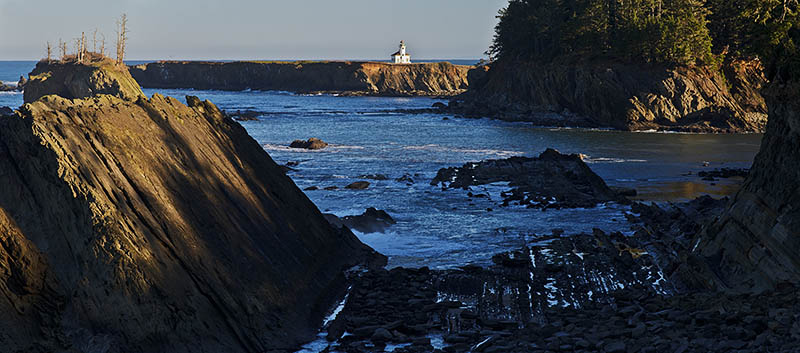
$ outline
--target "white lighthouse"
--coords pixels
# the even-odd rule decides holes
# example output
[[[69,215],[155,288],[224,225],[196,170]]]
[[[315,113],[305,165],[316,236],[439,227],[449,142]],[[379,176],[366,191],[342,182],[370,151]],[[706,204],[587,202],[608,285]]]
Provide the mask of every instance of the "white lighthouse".
[[[411,59],[410,55],[406,53],[406,47],[405,42],[401,40],[399,48],[399,51],[391,55],[391,61],[396,64],[407,64],[411,63]]]

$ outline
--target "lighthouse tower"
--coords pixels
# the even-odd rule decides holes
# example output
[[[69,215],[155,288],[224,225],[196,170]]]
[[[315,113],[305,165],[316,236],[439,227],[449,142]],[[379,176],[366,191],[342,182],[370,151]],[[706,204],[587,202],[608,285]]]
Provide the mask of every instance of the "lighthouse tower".
[[[399,51],[391,55],[391,61],[396,64],[407,64],[411,63],[411,59],[410,55],[406,53],[406,47],[405,42],[401,40],[399,48]]]

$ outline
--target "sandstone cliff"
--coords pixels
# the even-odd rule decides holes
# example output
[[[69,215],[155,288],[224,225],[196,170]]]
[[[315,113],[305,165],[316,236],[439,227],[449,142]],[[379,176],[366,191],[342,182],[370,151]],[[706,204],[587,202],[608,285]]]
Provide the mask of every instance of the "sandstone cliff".
[[[228,63],[212,62],[172,62],[166,61],[131,67],[131,74],[143,87],[154,88],[181,88],[235,90],[278,90],[298,92],[336,92],[340,93],[396,96],[419,95],[453,95],[464,92],[468,85],[467,74],[471,67],[441,63],[428,63],[397,65],[375,62],[232,62]]]
[[[325,311],[345,289],[343,270],[364,261],[379,262],[384,259],[359,242],[349,230],[332,228],[316,208],[240,125],[223,115],[212,103],[187,96],[188,106],[172,98],[155,95],[151,99],[103,84],[94,77],[116,77],[118,82],[135,84],[125,69],[109,73],[103,66],[70,64],[38,67],[34,77],[49,76],[35,92],[56,92],[72,97],[109,92],[77,100],[49,94],[21,107],[14,115],[0,117],[0,291],[5,299],[0,302],[0,341],[4,351],[47,352],[257,352],[290,350],[315,333]],[[66,82],[89,82],[88,90],[63,90],[61,77],[73,77]]]
[[[783,282],[800,283],[800,195],[800,101],[796,100],[800,89],[800,83],[783,85],[773,85],[765,91],[770,111],[769,123],[761,147],[750,173],[743,186],[720,217],[704,229],[695,241],[694,252],[687,258],[685,271],[698,287],[744,291],[757,291],[774,289]]]
[[[471,80],[469,92],[450,103],[450,110],[467,116],[490,117],[515,121],[529,121],[542,125],[596,127],[607,127],[624,130],[668,130],[710,132],[761,132],[766,124],[766,105],[759,91],[766,81],[758,62],[736,62],[728,65],[720,72],[701,67],[685,68],[669,68],[608,62],[602,63],[558,63],[546,64],[498,62],[494,64],[485,76]]]

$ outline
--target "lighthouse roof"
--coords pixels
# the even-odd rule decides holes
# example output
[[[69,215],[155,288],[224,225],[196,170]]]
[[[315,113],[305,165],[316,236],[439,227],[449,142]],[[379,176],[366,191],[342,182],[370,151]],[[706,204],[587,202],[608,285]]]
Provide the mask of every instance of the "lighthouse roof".
[[[390,55],[393,56],[399,56],[401,55],[400,51],[398,51],[392,54]],[[408,52],[404,55],[411,55]]]

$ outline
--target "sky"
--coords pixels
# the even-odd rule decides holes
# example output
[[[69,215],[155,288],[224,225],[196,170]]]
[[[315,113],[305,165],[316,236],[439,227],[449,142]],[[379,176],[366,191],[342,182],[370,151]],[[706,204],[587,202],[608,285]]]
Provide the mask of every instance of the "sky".
[[[481,59],[490,44],[498,10],[508,4],[506,0],[174,0],[0,0],[0,60],[37,60],[46,56],[46,42],[50,41],[55,49],[60,38],[70,43],[84,31],[90,37],[95,28],[106,35],[107,48],[113,48],[116,20],[122,12],[128,14],[130,31],[126,60],[179,59],[196,60],[273,59],[278,60],[301,59],[326,59],[330,60],[357,59],[385,59],[396,50],[400,40],[405,40],[412,59]]]

